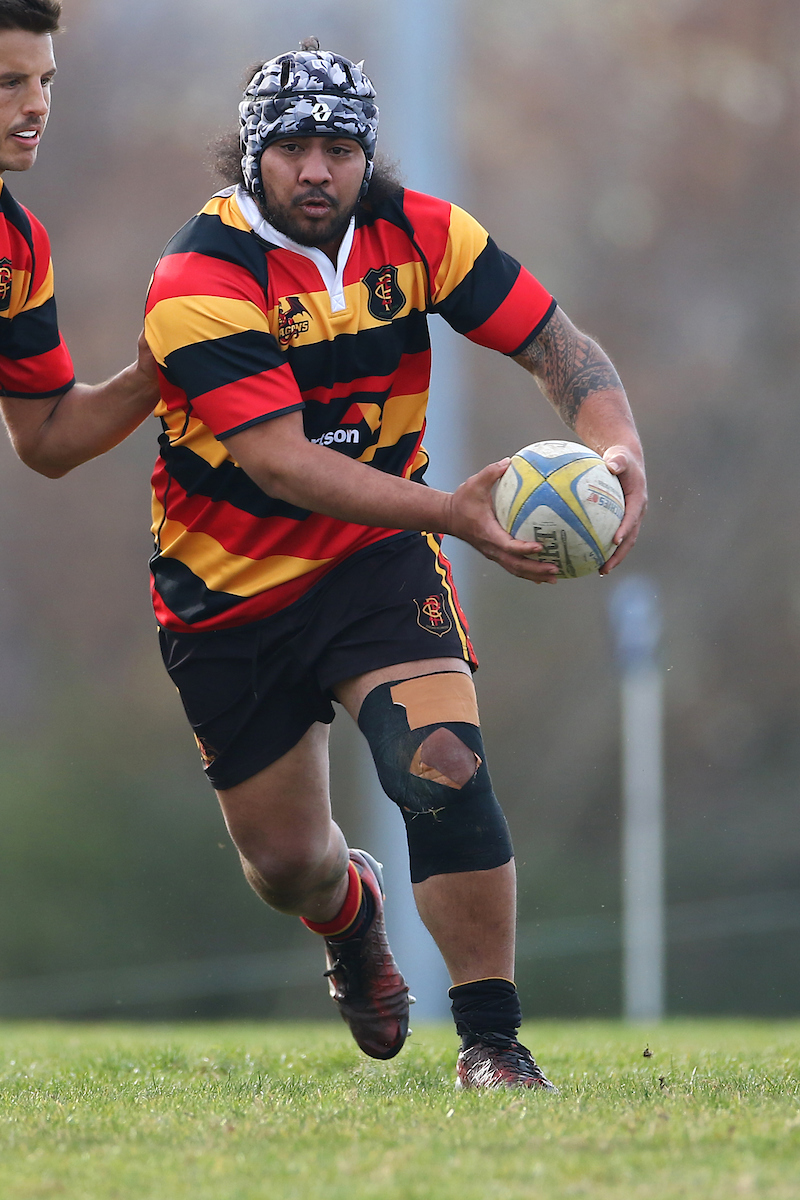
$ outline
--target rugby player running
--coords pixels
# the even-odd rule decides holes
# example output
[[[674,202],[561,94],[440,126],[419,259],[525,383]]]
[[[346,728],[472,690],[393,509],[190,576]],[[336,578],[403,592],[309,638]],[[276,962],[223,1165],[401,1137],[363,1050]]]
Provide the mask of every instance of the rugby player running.
[[[642,452],[622,385],[604,352],[569,321],[543,286],[495,245],[473,217],[445,201],[404,189],[374,160],[378,119],[374,88],[361,67],[308,41],[256,69],[242,101],[235,178],[171,240],[157,266],[147,302],[145,332],[161,375],[161,451],[154,475],[153,593],[164,661],[180,693],[247,880],[267,905],[298,917],[325,941],[330,991],[361,1050],[388,1060],[400,1051],[408,1031],[408,989],[386,942],[380,867],[367,852],[349,848],[330,811],[327,731],[337,702],[356,720],[370,747],[382,785],[405,819],[415,901],[448,966],[453,1014],[461,1043],[455,1080],[460,1088],[553,1087],[517,1035],[522,1016],[514,980],[515,872],[510,835],[488,774],[471,674],[477,665],[440,537],[454,535],[523,580],[555,583],[553,566],[536,558],[542,546],[513,540],[494,519],[490,492],[509,460],[489,465],[450,494],[425,486],[424,423],[431,363],[426,315],[436,312],[471,340],[514,357],[535,379],[568,426],[620,476],[627,509],[606,574],[629,552],[647,503]]]

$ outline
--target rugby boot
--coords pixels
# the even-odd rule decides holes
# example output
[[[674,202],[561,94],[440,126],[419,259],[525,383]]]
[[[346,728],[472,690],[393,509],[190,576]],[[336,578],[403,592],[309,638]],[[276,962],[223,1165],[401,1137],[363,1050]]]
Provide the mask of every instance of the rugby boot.
[[[391,953],[385,930],[383,885],[380,865],[365,851],[350,849],[350,858],[359,873],[363,887],[368,889],[374,903],[374,914],[363,935],[342,940],[325,939],[329,991],[360,1049],[368,1056],[379,1059],[390,1059],[400,1052],[408,1033],[409,1009],[409,989]]]
[[[461,1050],[458,1056],[456,1072],[456,1089],[462,1090],[495,1089],[524,1087],[553,1092],[559,1091],[547,1078],[535,1062],[528,1049],[515,1040],[504,1035],[488,1033],[483,1035]]]

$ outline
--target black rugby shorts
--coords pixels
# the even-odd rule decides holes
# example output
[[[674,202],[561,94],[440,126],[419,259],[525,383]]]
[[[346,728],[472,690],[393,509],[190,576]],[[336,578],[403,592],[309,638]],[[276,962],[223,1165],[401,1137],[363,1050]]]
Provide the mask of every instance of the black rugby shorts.
[[[297,603],[265,620],[228,630],[192,633],[160,630],[161,651],[167,669],[178,690],[197,741],[208,779],[217,790],[225,790],[243,782],[288,752],[314,723],[333,721],[333,689],[338,682],[377,669],[419,659],[455,657],[477,667],[450,573],[437,536],[412,533],[398,535],[356,554],[334,569]]]

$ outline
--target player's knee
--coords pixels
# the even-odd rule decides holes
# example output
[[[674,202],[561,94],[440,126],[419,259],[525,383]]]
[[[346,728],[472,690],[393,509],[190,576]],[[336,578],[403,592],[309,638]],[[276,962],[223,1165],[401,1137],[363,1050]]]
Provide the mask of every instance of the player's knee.
[[[410,773],[425,778],[433,778],[446,785],[460,790],[474,777],[481,764],[481,759],[461,739],[452,729],[442,725],[433,730],[420,745],[410,765]]]
[[[271,839],[263,834],[254,837],[234,838],[241,857],[244,872],[251,884],[258,884],[257,890],[276,908],[291,910],[307,897],[326,885],[331,866],[328,861],[327,848],[305,839]]]
[[[490,869],[508,862],[513,853],[507,825],[493,791],[486,765],[472,680],[462,673],[446,672],[377,686],[364,700],[358,722],[370,745],[381,783],[388,796],[399,805],[406,822],[413,882],[420,882],[431,875]]]

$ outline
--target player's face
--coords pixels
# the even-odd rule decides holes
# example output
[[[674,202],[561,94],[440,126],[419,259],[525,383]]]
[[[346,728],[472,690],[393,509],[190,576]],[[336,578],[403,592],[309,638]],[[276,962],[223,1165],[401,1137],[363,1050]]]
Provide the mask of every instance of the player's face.
[[[21,30],[1,30],[0,35],[0,172],[28,170],[36,160],[39,143],[49,115],[51,83],[56,70],[50,34],[38,34]]]
[[[264,150],[261,161],[261,175],[266,203],[265,214],[272,225],[301,245],[318,247],[328,252],[336,252],[356,204],[366,168],[366,157],[360,145],[352,139],[315,136],[303,138],[288,138],[272,143]]]

